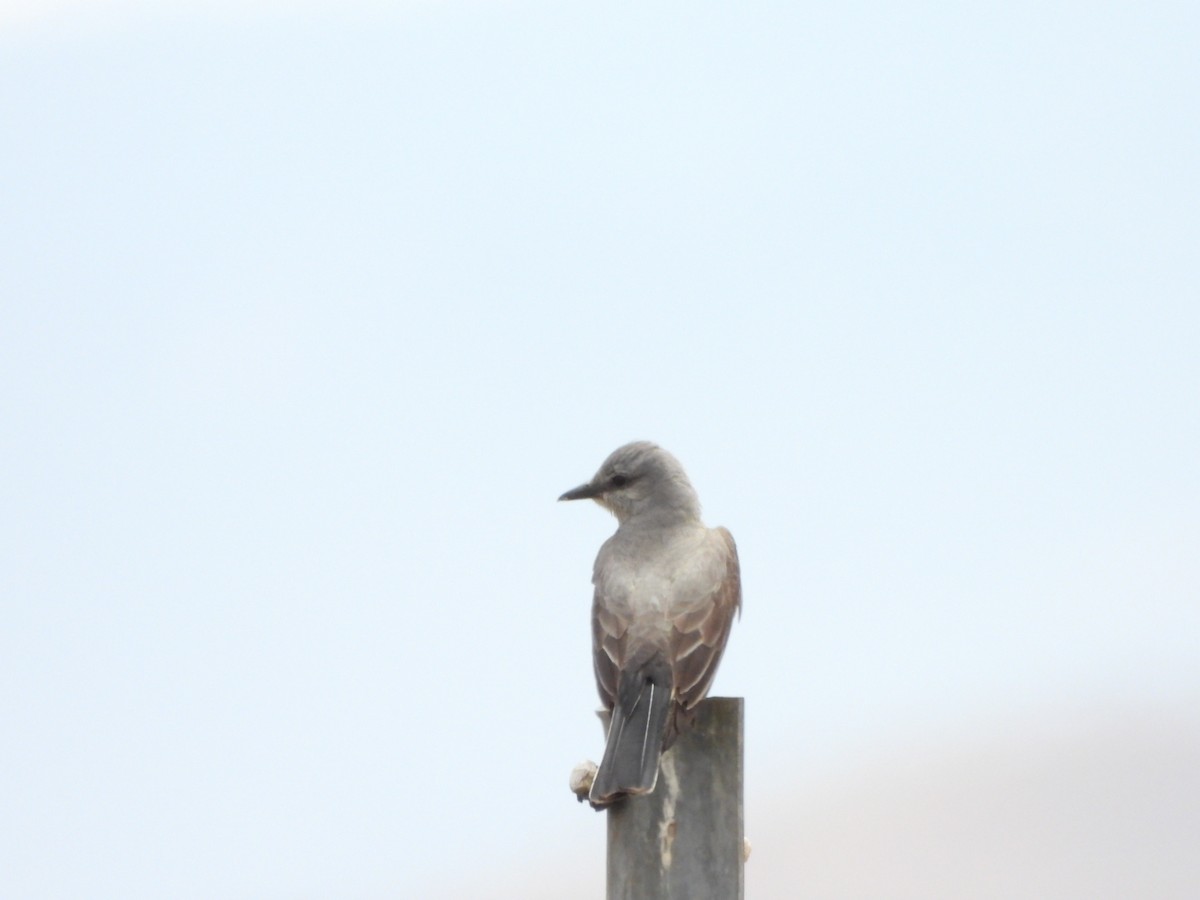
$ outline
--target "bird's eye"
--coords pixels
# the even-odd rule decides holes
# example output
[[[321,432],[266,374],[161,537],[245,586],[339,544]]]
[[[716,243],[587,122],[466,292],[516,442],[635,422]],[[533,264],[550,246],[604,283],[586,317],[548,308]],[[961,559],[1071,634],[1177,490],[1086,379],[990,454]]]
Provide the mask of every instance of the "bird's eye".
[[[621,488],[627,485],[629,481],[628,476],[619,474],[612,476],[611,481],[612,487]]]

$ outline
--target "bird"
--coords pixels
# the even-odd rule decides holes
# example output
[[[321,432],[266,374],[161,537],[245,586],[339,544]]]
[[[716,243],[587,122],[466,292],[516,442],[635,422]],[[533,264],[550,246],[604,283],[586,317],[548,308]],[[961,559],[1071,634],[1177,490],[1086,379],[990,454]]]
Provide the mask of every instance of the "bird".
[[[650,441],[634,441],[612,451],[591,480],[561,495],[559,501],[591,499],[615,515],[619,526],[598,551],[593,570],[592,632],[594,675],[608,723],[605,750],[587,797],[598,810],[624,798],[653,792],[657,780],[661,756],[690,724],[692,710],[709,692],[736,616],[740,618],[742,601],[739,559],[732,535],[724,527],[708,528],[702,523],[700,502],[681,464],[671,453]]]

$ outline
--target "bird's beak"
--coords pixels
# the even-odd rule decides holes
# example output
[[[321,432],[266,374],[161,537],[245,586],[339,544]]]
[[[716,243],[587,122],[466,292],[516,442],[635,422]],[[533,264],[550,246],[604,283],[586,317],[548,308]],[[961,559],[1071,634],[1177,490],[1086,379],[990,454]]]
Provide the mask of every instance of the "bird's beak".
[[[559,501],[569,500],[588,499],[597,497],[603,490],[603,486],[589,482],[575,488],[566,492],[559,497]]]

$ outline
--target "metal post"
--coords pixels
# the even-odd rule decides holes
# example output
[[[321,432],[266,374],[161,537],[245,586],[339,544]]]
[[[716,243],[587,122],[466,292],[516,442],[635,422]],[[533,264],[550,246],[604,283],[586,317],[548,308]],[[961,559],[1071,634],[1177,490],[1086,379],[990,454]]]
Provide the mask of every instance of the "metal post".
[[[694,723],[663,757],[656,787],[651,794],[622,800],[608,810],[607,900],[743,900],[744,823],[743,816],[743,698],[709,698],[696,707]]]

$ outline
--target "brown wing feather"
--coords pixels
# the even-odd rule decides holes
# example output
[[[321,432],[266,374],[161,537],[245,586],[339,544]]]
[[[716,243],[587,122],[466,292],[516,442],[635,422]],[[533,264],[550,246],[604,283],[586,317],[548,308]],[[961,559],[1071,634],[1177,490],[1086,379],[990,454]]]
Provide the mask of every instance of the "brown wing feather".
[[[625,637],[628,623],[622,620],[601,605],[598,589],[594,598],[592,614],[593,648],[594,669],[598,691],[604,708],[611,710],[615,704],[618,683],[619,671],[616,661],[624,659],[624,651]]]
[[[726,551],[726,563],[724,577],[715,590],[711,603],[673,620],[672,651],[676,683],[675,690],[680,703],[689,710],[705,697],[714,678],[730,632],[735,613],[740,614],[741,604],[740,567],[733,538],[725,528],[717,528],[716,532],[723,539]]]

